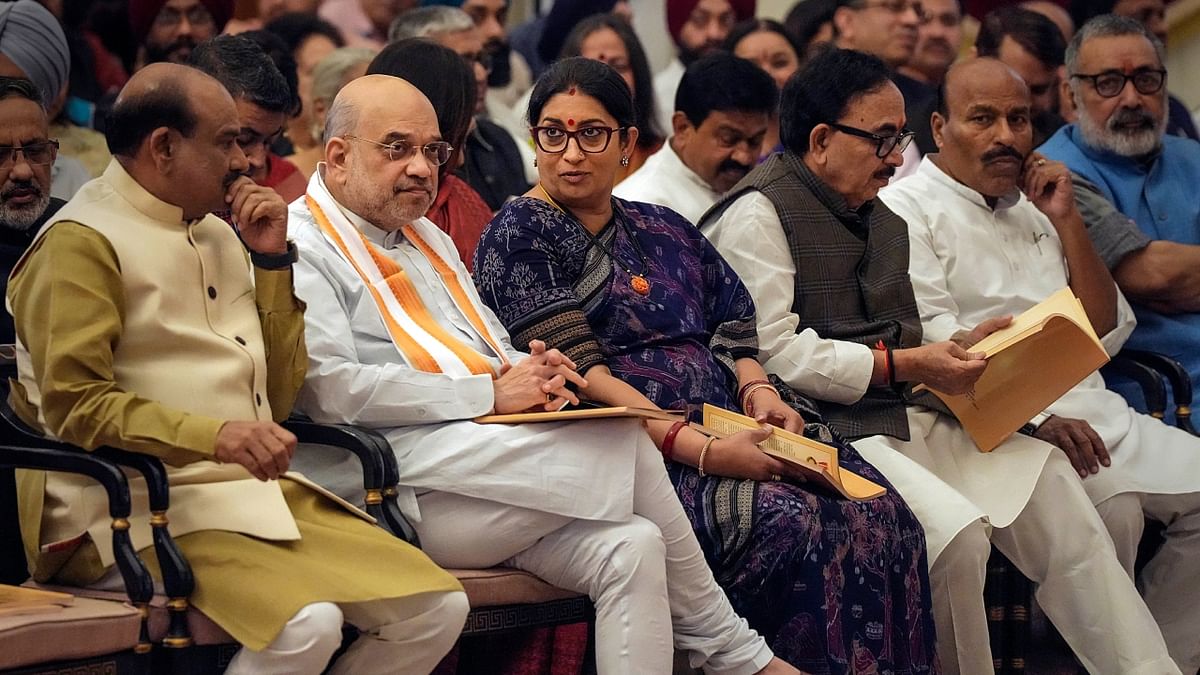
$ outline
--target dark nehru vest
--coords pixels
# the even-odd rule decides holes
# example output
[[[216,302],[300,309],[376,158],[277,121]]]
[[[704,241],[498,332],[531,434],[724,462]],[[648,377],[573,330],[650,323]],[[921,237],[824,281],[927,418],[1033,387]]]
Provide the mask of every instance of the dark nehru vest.
[[[700,219],[703,226],[716,220],[734,200],[753,190],[769,197],[781,221],[796,269],[792,310],[799,318],[798,332],[810,327],[822,338],[852,342],[873,347],[880,341],[892,349],[921,346],[921,323],[908,273],[909,245],[906,223],[876,199],[853,211],[843,198],[809,171],[797,155],[787,152],[774,155],[751,172]],[[905,403],[908,398],[903,390],[872,386],[858,402],[848,405],[818,401],[825,422],[850,439],[880,434],[909,440]]]

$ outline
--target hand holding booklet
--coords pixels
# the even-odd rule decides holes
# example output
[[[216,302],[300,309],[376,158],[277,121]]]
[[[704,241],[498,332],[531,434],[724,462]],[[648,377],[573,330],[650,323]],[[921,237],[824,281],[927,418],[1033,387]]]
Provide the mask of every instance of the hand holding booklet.
[[[884,487],[840,467],[837,448],[767,424],[773,429],[773,433],[759,445],[763,452],[800,471],[808,481],[826,487],[853,501],[865,501],[879,497],[887,492]],[[703,409],[703,425],[692,425],[704,433],[723,438],[748,429],[760,428],[760,424],[752,418],[706,404]]]
[[[1108,356],[1093,328],[1081,303],[1068,286],[1014,319],[1009,326],[991,334],[969,349],[973,352],[984,352],[988,365],[970,392],[960,395],[950,395],[922,385],[913,390],[928,389],[947,405],[983,452],[990,451],[1109,360]]]

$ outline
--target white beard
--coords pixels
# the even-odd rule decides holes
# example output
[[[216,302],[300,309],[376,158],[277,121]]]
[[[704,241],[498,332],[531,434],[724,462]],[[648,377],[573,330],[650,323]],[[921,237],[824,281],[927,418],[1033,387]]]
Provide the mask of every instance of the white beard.
[[[48,207],[51,197],[48,192],[43,191],[39,199],[34,203],[20,207],[11,207],[0,200],[0,226],[19,231],[25,231],[31,228],[42,216]]]
[[[1152,128],[1129,131],[1112,129],[1109,121],[1115,118],[1116,112],[1102,125],[1096,124],[1092,117],[1085,109],[1081,109],[1078,122],[1078,126],[1084,141],[1089,146],[1125,157],[1142,157],[1157,151],[1161,146],[1167,123],[1167,117],[1165,113]]]

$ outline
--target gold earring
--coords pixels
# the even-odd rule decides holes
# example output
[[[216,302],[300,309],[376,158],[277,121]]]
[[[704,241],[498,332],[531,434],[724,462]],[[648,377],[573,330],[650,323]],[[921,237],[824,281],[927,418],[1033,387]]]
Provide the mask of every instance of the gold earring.
[[[630,158],[627,154],[621,157],[620,163],[622,167],[628,167],[630,163]]]

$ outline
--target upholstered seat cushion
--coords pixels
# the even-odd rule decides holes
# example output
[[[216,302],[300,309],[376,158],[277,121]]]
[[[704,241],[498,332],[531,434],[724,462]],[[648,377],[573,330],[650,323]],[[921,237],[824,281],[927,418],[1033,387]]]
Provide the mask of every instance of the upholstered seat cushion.
[[[0,670],[40,663],[110,654],[130,649],[137,645],[140,623],[139,612],[126,603],[80,597],[76,597],[72,606],[58,610],[11,616],[0,616]]]
[[[196,645],[206,645],[229,644],[234,642],[233,638],[201,612],[192,606],[188,609],[188,629]],[[168,625],[167,597],[157,593],[151,600],[150,607],[149,628],[151,641],[158,644],[166,634]],[[122,592],[41,584],[26,581],[25,586],[67,593],[87,598],[120,602],[128,602],[128,597]]]
[[[521,604],[534,604],[577,597],[581,594],[553,586],[533,575],[518,569],[497,567],[481,570],[471,570],[449,569],[449,572],[459,579],[465,589],[471,608]]]

